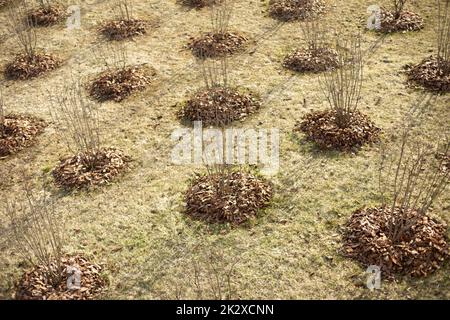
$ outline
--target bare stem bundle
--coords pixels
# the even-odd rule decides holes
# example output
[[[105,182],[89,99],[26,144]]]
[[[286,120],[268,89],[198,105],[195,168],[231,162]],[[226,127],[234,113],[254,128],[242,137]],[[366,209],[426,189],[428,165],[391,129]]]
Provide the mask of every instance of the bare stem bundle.
[[[211,91],[218,90],[227,90],[229,87],[229,79],[228,75],[229,67],[227,54],[217,59],[205,59],[202,57],[197,58],[197,64],[200,70],[204,83],[206,89]],[[213,176],[219,175],[224,176],[231,172],[231,166],[225,163],[225,148],[222,148],[222,154],[218,156],[220,160],[218,164],[216,159],[209,159],[206,154],[203,154],[203,162],[205,165],[208,175]],[[225,146],[225,128],[224,125],[221,129],[222,146]],[[216,106],[212,106],[215,110],[215,116],[218,120],[220,109]],[[221,189],[224,193],[224,191],[221,185]]]
[[[228,75],[229,67],[227,54],[217,59],[205,59],[200,57],[197,61],[204,83],[206,90],[225,90],[229,89],[229,77]],[[222,161],[222,163],[216,163],[213,159],[209,159],[203,154],[203,162],[204,162],[209,175],[223,175],[228,174],[231,170],[231,166],[224,162],[226,149],[222,148],[222,153],[219,157]],[[224,125],[221,129],[222,142],[222,146],[225,146],[225,129]],[[219,108],[215,106],[212,106],[216,111],[215,117],[219,119],[218,113],[220,112]]]
[[[206,154],[203,154],[203,161],[206,168],[207,174],[210,176],[218,176],[222,177],[218,185],[218,194],[225,194],[223,195],[229,194],[227,186],[222,179],[232,173],[233,165],[226,163],[225,158],[226,160],[226,152],[225,147],[223,147],[219,162],[214,161],[213,159],[209,159]],[[221,128],[222,146],[226,146],[226,141],[225,128]]]
[[[439,67],[442,73],[446,73],[450,72],[450,0],[438,0],[438,35],[437,39],[438,51],[438,61]]]
[[[64,226],[62,217],[56,212],[54,204],[46,193],[40,194],[35,194],[28,184],[24,191],[24,196],[25,200],[21,202],[6,201],[6,213],[11,223],[12,237],[19,253],[26,260],[34,266],[39,266],[43,268],[48,282],[52,285],[58,285],[62,280],[64,276],[64,267],[62,263],[63,251],[63,247],[65,243]]]
[[[100,135],[98,111],[96,105],[85,97],[83,87],[79,78],[72,78],[68,84],[59,92],[55,93],[52,98],[51,111],[52,119],[62,128],[60,132],[64,139],[68,147],[71,152],[88,152],[94,154],[100,147]]]
[[[201,260],[192,259],[193,275],[193,282],[196,294],[198,299],[202,299],[205,295],[210,296],[215,300],[232,299],[234,295],[233,282],[236,272],[236,266],[239,261],[239,257],[234,257],[231,259],[225,255],[223,251],[209,246],[207,249],[201,249],[204,253]],[[200,247],[196,249],[200,251]],[[206,285],[204,283],[206,279]]]
[[[211,11],[211,19],[212,29],[214,34],[225,34],[228,30],[229,24],[231,17],[234,5],[233,0],[220,0],[215,2],[212,6]]]
[[[315,51],[319,49],[326,48],[329,44],[328,37],[328,33],[319,20],[312,20],[310,21],[306,21],[301,23],[300,27],[303,35],[307,43],[308,49],[312,51]]]
[[[361,37],[359,34],[342,41],[337,36],[335,41],[338,63],[339,67],[333,70],[324,73],[319,77],[319,81],[329,104],[336,114],[336,126],[344,128],[348,125],[353,113],[357,110],[361,96],[361,91],[363,80],[363,55],[361,45]]]
[[[408,0],[393,0],[394,11],[394,15],[395,19],[399,19],[402,12],[407,1]]]
[[[32,19],[28,15],[29,6],[27,1],[21,1],[13,4],[12,6],[8,7],[6,24],[9,32],[15,36],[13,37],[17,40],[17,44],[22,47],[23,52],[30,60],[34,58],[36,52],[37,40],[36,32],[34,26]]]
[[[198,63],[202,76],[205,86],[208,89],[219,87],[225,88],[229,86],[228,79],[228,68],[229,68],[227,55],[226,55],[218,59],[204,59],[202,58],[198,59]]]
[[[379,170],[379,180],[380,192],[383,198],[384,206],[389,207],[391,211],[400,210],[403,218],[399,220],[393,217],[391,224],[391,239],[395,242],[402,238],[404,232],[410,228],[417,221],[408,217],[409,210],[415,210],[422,215],[426,214],[433,203],[444,191],[449,184],[450,172],[441,170],[444,164],[445,159],[437,155],[442,154],[448,154],[450,145],[448,138],[443,139],[432,145],[422,141],[412,141],[412,128],[420,118],[423,111],[432,101],[430,97],[426,96],[420,98],[409,112],[403,129],[401,133],[399,144],[389,150],[384,145],[381,149],[381,158]]]
[[[96,55],[96,59],[98,63],[104,66],[106,71],[122,70],[126,68],[129,60],[128,56],[128,52],[125,42],[116,41],[114,42],[106,42],[103,49],[99,50]]]
[[[133,17],[133,8],[131,2],[128,0],[115,0],[115,3],[114,10],[118,19],[123,20],[131,20]]]

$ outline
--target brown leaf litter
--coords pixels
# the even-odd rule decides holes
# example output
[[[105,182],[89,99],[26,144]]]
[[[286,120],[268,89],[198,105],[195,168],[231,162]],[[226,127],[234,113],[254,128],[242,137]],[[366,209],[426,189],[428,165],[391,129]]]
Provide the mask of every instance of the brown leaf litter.
[[[197,176],[188,190],[185,196],[186,206],[186,213],[192,217],[210,222],[216,222],[220,223],[227,222],[234,225],[238,225],[257,216],[259,210],[267,206],[273,195],[272,187],[270,183],[250,173],[242,171],[234,171],[234,172],[210,174]]]
[[[121,40],[138,36],[146,34],[149,26],[149,22],[144,20],[138,19],[128,19],[124,20],[114,20],[106,22],[100,29],[101,33],[110,40]]]
[[[179,119],[191,121],[202,121],[203,125],[215,125],[217,126],[226,125],[234,121],[240,120],[255,112],[261,107],[261,103],[256,99],[252,93],[239,92],[237,89],[225,87],[213,87],[199,90],[194,96],[184,103],[182,108],[178,114]]]
[[[309,72],[316,73],[336,69],[339,65],[338,56],[336,51],[331,49],[325,48],[311,49],[298,49],[293,52],[289,54],[285,57],[283,62],[283,66],[291,70],[299,72]]]
[[[11,63],[7,64],[5,70],[5,74],[6,78],[14,80],[24,80],[36,77],[41,75],[49,71],[56,69],[62,62],[56,57],[50,54],[37,53],[30,57],[30,56],[23,54],[17,56]]]
[[[178,0],[178,2],[185,6],[191,7],[199,9],[204,7],[209,6],[215,3],[217,1],[215,0]]]
[[[196,57],[203,58],[210,58],[219,57],[235,53],[243,49],[244,45],[248,40],[245,36],[241,35],[238,33],[233,32],[215,33],[210,32],[198,37],[191,37],[189,42],[187,46],[192,52]]]
[[[44,132],[44,130],[47,125],[43,120],[30,116],[24,115],[10,114],[5,116],[4,124],[0,124],[0,158],[8,156],[34,144],[36,137]]]
[[[402,11],[397,19],[394,12],[381,8],[380,17],[381,23],[381,27],[380,31],[386,33],[396,32],[403,31],[416,31],[420,30],[424,27],[423,18],[419,15],[413,12],[409,11]]]
[[[421,215],[415,210],[409,210],[405,213],[396,207],[393,213],[390,207],[360,209],[354,212],[346,225],[343,238],[344,244],[342,251],[344,255],[356,260],[364,266],[376,265],[380,267],[384,278],[392,278],[394,274],[408,275],[417,277],[426,276],[438,269],[449,256],[449,247],[446,235],[447,229],[446,225],[427,215]],[[414,222],[406,231],[400,241],[394,242],[391,236],[392,221],[400,221],[405,218]]]
[[[28,17],[32,23],[36,26],[51,26],[65,19],[68,15],[65,8],[63,6],[56,4],[52,5],[46,6],[41,6],[29,12]]]
[[[52,172],[56,184],[64,188],[71,189],[79,189],[102,185],[110,183],[113,179],[128,168],[131,158],[121,151],[114,148],[101,148],[97,150],[86,152],[81,152],[73,156],[62,159]]]
[[[112,100],[119,102],[131,95],[134,92],[143,90],[151,81],[156,74],[155,69],[148,70],[148,68],[137,66],[132,66],[113,70],[108,70],[99,75],[98,77],[93,80],[88,90],[91,96],[100,101]]]
[[[94,264],[81,255],[76,255],[72,256],[66,256],[62,258],[62,263],[64,267],[64,273],[67,267],[74,267],[81,271],[80,284],[80,289],[71,288],[67,288],[67,278],[69,275],[65,274],[62,276],[63,280],[59,285],[52,286],[45,275],[46,268],[43,266],[37,266],[33,269],[23,274],[17,286],[16,299],[25,300],[87,300],[96,299],[104,290],[106,286],[106,281],[101,277],[102,268],[100,265]],[[53,263],[56,270],[56,262]]]
[[[406,66],[406,72],[407,78],[409,83],[419,85],[431,91],[446,93],[444,92],[450,92],[450,61],[439,61],[437,57],[430,56],[418,64],[414,66]],[[444,67],[442,68],[438,67],[440,62]]]
[[[296,124],[294,131],[299,131],[304,133],[307,139],[316,143],[320,149],[331,149],[343,151],[352,151],[360,147],[366,143],[372,142],[377,140],[380,130],[367,116],[357,111],[352,114],[347,126],[340,128],[336,123],[336,111],[331,109],[323,111],[318,111],[307,114],[300,122]]]
[[[269,14],[273,17],[282,21],[305,20],[311,19],[315,18],[324,12],[325,8],[325,4],[323,0],[270,0],[269,5]]]

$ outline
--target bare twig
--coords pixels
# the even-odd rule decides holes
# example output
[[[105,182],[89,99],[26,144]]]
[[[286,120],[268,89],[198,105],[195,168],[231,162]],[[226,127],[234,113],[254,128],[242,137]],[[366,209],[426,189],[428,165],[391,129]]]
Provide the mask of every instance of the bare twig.
[[[438,3],[438,36],[437,40],[438,50],[438,61],[439,67],[444,74],[450,71],[450,0],[439,0]]]
[[[8,6],[6,23],[9,32],[14,35],[18,45],[22,47],[23,53],[31,60],[35,56],[37,43],[37,39],[36,32],[32,20],[28,15],[29,6],[27,1],[20,1],[9,7]]]
[[[45,193],[36,195],[29,185],[25,186],[24,193],[25,200],[23,202],[9,201],[6,202],[6,213],[10,220],[15,244],[18,251],[24,258],[34,266],[40,265],[44,268],[47,279],[51,285],[56,285],[60,283],[64,274],[64,267],[61,259],[63,255],[63,247],[65,243],[64,226],[62,217],[56,211],[53,202]]]
[[[306,21],[301,23],[300,27],[303,35],[307,43],[308,47],[311,51],[315,51],[319,49],[325,48],[329,45],[328,32],[323,26],[319,20],[312,20],[310,21]]]
[[[207,248],[199,248],[195,251],[199,251],[203,252],[201,261],[195,260],[192,261],[192,265],[194,273],[194,283],[197,299],[201,299],[204,293],[209,294],[214,300],[233,299],[234,293],[233,283],[236,272],[236,266],[239,261],[239,257],[228,258],[222,250],[208,246]],[[204,283],[206,279],[206,286]]]
[[[51,94],[52,101],[51,108],[51,114],[53,119],[61,128],[60,132],[64,139],[68,147],[71,152],[91,152],[95,153],[100,147],[100,136],[98,112],[95,104],[84,96],[84,91],[80,79],[72,77],[68,84],[59,92]]]
[[[115,12],[117,18],[121,20],[129,20],[133,19],[133,8],[131,2],[128,0],[115,0],[114,4],[115,4],[114,8],[114,12]]]
[[[397,241],[402,238],[404,232],[410,228],[415,222],[409,218],[408,212],[413,209],[422,215],[426,214],[433,202],[443,193],[449,182],[450,172],[441,170],[446,159],[437,155],[441,153],[448,154],[450,145],[447,138],[439,140],[433,145],[423,142],[413,140],[412,135],[413,128],[421,119],[426,109],[433,100],[428,94],[420,97],[410,110],[404,121],[399,143],[389,149],[384,146],[381,150],[381,160],[379,170],[379,185],[384,205],[390,208],[391,212],[398,210],[401,214],[401,219],[392,218],[390,230],[393,241]]]
[[[402,12],[407,1],[408,0],[393,0],[394,11],[394,15],[395,19],[399,19]]]
[[[129,60],[128,56],[128,52],[127,48],[126,43],[119,41],[109,42],[105,43],[103,48],[99,49],[95,54],[95,58],[99,63],[105,67],[105,71],[111,71],[122,70],[126,68]]]
[[[233,0],[218,0],[212,5],[211,12],[211,21],[213,33],[218,34],[225,34],[228,30],[229,24],[231,17],[234,5]]]
[[[330,106],[336,113],[336,124],[340,127],[346,127],[353,113],[357,110],[359,102],[361,98],[361,91],[363,80],[363,58],[361,44],[361,35],[358,34],[345,40],[340,40],[337,36],[335,41],[336,51],[338,55],[338,63],[339,67],[333,70],[323,73],[319,78],[320,84]]]
[[[228,70],[229,66],[228,63],[228,59],[226,55],[225,55],[218,59],[205,59],[201,58],[197,59],[198,65],[206,88],[210,89],[218,87],[227,88],[229,84],[228,81]]]

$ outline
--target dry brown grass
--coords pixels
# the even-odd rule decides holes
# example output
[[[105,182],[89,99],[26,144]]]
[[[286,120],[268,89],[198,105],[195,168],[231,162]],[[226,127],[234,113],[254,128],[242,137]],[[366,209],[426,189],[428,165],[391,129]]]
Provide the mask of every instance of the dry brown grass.
[[[119,103],[105,102],[101,107],[100,121],[105,130],[105,139],[137,159],[137,167],[118,183],[91,193],[79,192],[63,197],[60,203],[76,209],[79,214],[67,215],[67,232],[74,242],[68,249],[91,252],[97,260],[105,260],[110,280],[109,298],[143,299],[176,298],[178,291],[185,298],[197,298],[192,282],[183,277],[195,258],[204,261],[205,255],[195,250],[195,245],[207,238],[217,251],[223,251],[228,258],[239,255],[232,284],[234,298],[402,299],[450,299],[450,267],[448,263],[438,272],[422,280],[403,279],[395,283],[382,283],[382,290],[371,292],[365,287],[366,275],[361,267],[353,261],[342,258],[337,252],[340,247],[340,228],[361,204],[376,204],[377,146],[364,148],[358,155],[342,155],[332,152],[318,153],[308,144],[300,144],[290,136],[296,120],[310,111],[324,109],[327,104],[313,75],[293,76],[281,66],[283,57],[299,44],[298,24],[286,24],[258,44],[253,53],[240,55],[229,61],[235,66],[232,77],[262,93],[267,107],[236,126],[241,127],[276,127],[281,129],[281,168],[279,174],[269,178],[274,182],[275,202],[249,229],[243,228],[230,229],[213,227],[186,217],[183,213],[183,194],[196,167],[171,165],[169,157],[173,144],[169,135],[179,124],[173,106],[198,87],[201,78],[188,67],[192,62],[192,53],[183,49],[188,37],[208,28],[210,23],[208,9],[186,11],[174,1],[157,2],[150,9],[147,2],[135,1],[134,9],[142,15],[153,14],[165,19],[156,33],[144,35],[132,45],[130,54],[131,64],[148,63],[156,68],[161,77],[152,89]],[[405,86],[405,77],[399,72],[405,64],[422,60],[435,45],[433,29],[427,27],[419,32],[390,35],[368,62],[360,109],[383,129],[395,127],[408,109],[409,102],[420,93]],[[72,33],[58,28],[53,32],[37,30],[47,50],[58,50],[68,58],[68,65],[79,64],[83,76],[93,76],[101,70],[91,53],[102,46],[95,38],[98,22],[108,18],[108,2],[91,5],[82,22],[82,29]],[[65,152],[55,133],[48,133],[33,152],[24,152],[17,157],[1,161],[0,174],[9,178],[0,182],[0,198],[16,191],[22,182],[17,173],[24,168],[46,174]],[[63,66],[43,80],[37,79],[25,84],[11,82],[4,92],[6,101],[14,112],[27,112],[50,119],[46,112],[49,101],[40,93],[62,82],[70,73],[70,66]],[[229,28],[253,35],[272,29],[274,20],[260,13],[268,8],[266,3],[245,0],[237,3]],[[367,4],[359,0],[336,0],[336,4],[322,18],[325,25],[353,30],[364,26]],[[11,298],[13,279],[17,279],[23,270],[20,266],[21,258],[3,242],[0,255],[0,297]],[[437,128],[447,128],[450,115],[448,95],[443,95],[432,105],[421,135],[433,138]],[[409,7],[423,16],[429,27],[436,24],[434,2],[417,1]],[[432,213],[449,223],[448,209],[449,195],[445,194],[435,203]],[[13,57],[19,46],[7,39],[0,49],[0,64],[4,64]],[[297,175],[300,165],[310,156],[312,169],[301,180]],[[367,32],[363,40],[366,45],[376,40],[376,34]],[[203,290],[203,298],[214,298],[213,290]],[[5,23],[5,11],[0,11],[0,22]],[[6,218],[0,213],[1,226]],[[186,255],[174,255],[179,251]]]

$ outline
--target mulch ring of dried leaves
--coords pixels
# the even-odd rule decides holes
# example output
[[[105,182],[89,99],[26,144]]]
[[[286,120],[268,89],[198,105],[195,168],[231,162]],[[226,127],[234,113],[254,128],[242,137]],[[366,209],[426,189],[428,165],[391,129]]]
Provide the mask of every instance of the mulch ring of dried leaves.
[[[424,27],[423,20],[421,16],[413,12],[409,11],[402,11],[396,20],[395,15],[392,11],[381,9],[381,14],[380,18],[381,22],[381,27],[380,31],[386,33],[402,31],[418,31]]]
[[[306,20],[310,19],[315,18],[324,12],[325,5],[323,0],[271,0],[269,3],[269,14],[273,17],[283,21],[302,20]]]
[[[100,29],[100,32],[110,40],[120,40],[142,35],[146,34],[149,23],[148,21],[137,19],[130,19],[126,20],[114,20],[106,22]]]
[[[295,126],[294,131],[299,131],[304,133],[307,139],[316,143],[320,149],[331,149],[343,151],[351,151],[360,147],[366,143],[372,142],[377,140],[380,130],[367,116],[357,111],[353,113],[348,125],[344,128],[341,128],[336,125],[336,112],[333,110],[327,110],[309,113]]]
[[[52,5],[50,6],[40,7],[33,10],[28,14],[28,17],[32,23],[36,26],[50,26],[62,21],[62,20],[68,16],[64,7],[60,5]]]
[[[25,300],[89,300],[97,298],[104,290],[106,286],[106,281],[101,277],[102,266],[94,264],[84,257],[80,255],[68,256],[62,258],[62,263],[64,267],[64,273],[67,267],[74,267],[81,271],[80,284],[80,289],[71,289],[67,288],[67,279],[68,275],[64,274],[63,279],[59,285],[53,286],[46,280],[45,273],[45,267],[41,266],[37,266],[32,270],[24,273],[17,286],[16,299]],[[54,262],[55,270],[57,264]]]
[[[42,120],[34,117],[23,115],[10,114],[10,115],[5,116],[5,120],[2,127],[0,123],[0,158],[13,154],[33,144],[37,136],[43,133],[47,124]]]
[[[192,217],[210,222],[215,222],[222,223],[226,222],[237,225],[257,216],[259,210],[267,206],[273,196],[273,192],[271,184],[263,179],[245,171],[235,171],[224,174],[214,174],[197,176],[188,190],[185,196],[186,206],[186,213]]]
[[[188,47],[196,57],[203,58],[209,58],[220,57],[226,55],[235,53],[243,49],[244,45],[249,40],[244,36],[234,32],[216,33],[211,33],[211,32],[199,37],[191,37],[191,38],[188,44]]]
[[[338,67],[339,63],[337,54],[334,50],[326,48],[321,48],[317,49],[298,49],[286,56],[283,62],[283,66],[291,70],[299,72],[310,72],[314,73],[321,72],[334,69]]]
[[[23,80],[33,78],[52,70],[56,69],[61,63],[59,59],[54,56],[50,54],[43,54],[39,53],[30,58],[28,55],[20,55],[16,57],[13,61],[6,66],[5,71],[5,75],[8,79],[17,80]]]
[[[415,276],[425,276],[437,270],[440,266],[449,256],[449,246],[446,238],[447,226],[426,215],[421,215],[415,210],[409,210],[406,215],[408,219],[414,219],[412,225],[404,234],[403,238],[398,241],[394,242],[389,231],[392,225],[392,221],[400,221],[403,215],[399,208],[395,208],[393,213],[389,207],[358,209],[351,217],[345,227],[342,252],[346,256],[356,260],[365,266],[376,265],[380,267],[384,277],[391,278],[396,274]]]
[[[152,80],[156,73],[154,69],[137,66],[133,66],[114,70],[108,70],[104,72],[99,76],[93,80],[89,88],[89,92],[91,96],[100,101],[112,100],[119,102],[129,96],[134,92],[143,90]]]
[[[445,67],[440,69],[438,59],[432,56],[425,59],[420,63],[414,66],[406,66],[406,73],[408,81],[411,84],[419,85],[431,91],[442,92],[450,92],[450,62],[441,62]]]
[[[213,4],[217,1],[213,0],[179,0],[178,2],[185,6],[186,6],[199,9]]]
[[[233,88],[223,87],[214,87],[212,88],[199,90],[192,98],[185,102],[182,108],[178,113],[178,117],[183,120],[192,121],[202,121],[203,125],[226,125],[234,121],[240,120],[253,113],[261,107],[259,100],[251,93],[245,93]]]
[[[110,183],[115,177],[129,168],[130,157],[126,155],[121,151],[114,148],[102,148],[95,151],[84,152],[62,159],[52,172],[56,184],[64,188],[71,189],[81,189]]]

